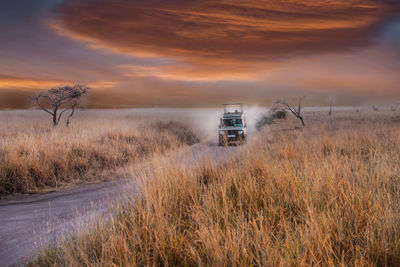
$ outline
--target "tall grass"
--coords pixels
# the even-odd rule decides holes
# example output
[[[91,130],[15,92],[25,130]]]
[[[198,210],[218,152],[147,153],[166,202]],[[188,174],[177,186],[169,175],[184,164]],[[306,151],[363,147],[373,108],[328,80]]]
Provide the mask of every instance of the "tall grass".
[[[186,123],[180,123],[168,121],[159,121],[160,118],[145,119],[138,117],[133,118],[122,115],[116,116],[112,113],[101,118],[100,111],[96,116],[92,113],[77,118],[69,128],[63,125],[56,127],[51,126],[49,119],[36,111],[10,111],[1,114],[2,129],[0,129],[0,194],[36,192],[74,184],[106,179],[114,176],[110,173],[118,168],[159,153],[186,145],[190,145],[199,142],[199,138]]]
[[[399,266],[400,261],[400,125],[397,117],[354,117],[346,114],[327,119],[308,117],[308,128],[300,129],[289,126],[290,122],[281,122],[267,129],[241,150],[232,161],[219,165],[202,164],[191,170],[173,169],[169,172],[160,172],[152,179],[142,185],[141,193],[120,207],[116,216],[112,215],[109,221],[100,223],[57,246],[45,251],[32,265],[51,266],[65,265],[104,266],[261,266],[289,265],[356,266]]]

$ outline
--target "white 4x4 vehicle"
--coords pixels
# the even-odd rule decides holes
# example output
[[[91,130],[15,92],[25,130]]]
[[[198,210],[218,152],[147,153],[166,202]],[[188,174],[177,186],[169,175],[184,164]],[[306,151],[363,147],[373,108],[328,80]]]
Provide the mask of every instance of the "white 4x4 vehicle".
[[[234,104],[224,104],[224,113],[220,121],[219,130],[218,135],[219,133],[219,145],[221,146],[228,145],[232,143],[243,143],[246,141],[247,133],[247,128],[242,106],[242,103],[236,103]]]

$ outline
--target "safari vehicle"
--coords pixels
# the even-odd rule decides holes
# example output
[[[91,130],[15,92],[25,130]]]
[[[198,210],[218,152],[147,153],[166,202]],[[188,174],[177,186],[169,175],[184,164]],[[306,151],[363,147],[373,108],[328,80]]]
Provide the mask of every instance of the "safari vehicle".
[[[223,104],[224,108],[224,113],[220,121],[219,130],[218,135],[219,133],[219,146],[229,145],[233,143],[238,144],[244,143],[246,140],[247,132],[247,128],[242,106],[242,103],[235,103],[233,104]]]

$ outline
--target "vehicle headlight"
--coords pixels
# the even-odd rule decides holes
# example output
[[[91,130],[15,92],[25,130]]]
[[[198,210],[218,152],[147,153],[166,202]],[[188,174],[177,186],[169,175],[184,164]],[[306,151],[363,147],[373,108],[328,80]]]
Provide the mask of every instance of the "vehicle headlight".
[[[219,133],[220,135],[224,135],[225,133],[225,131],[224,130],[220,130]]]
[[[239,130],[238,133],[239,134],[243,134],[245,132],[243,130]]]

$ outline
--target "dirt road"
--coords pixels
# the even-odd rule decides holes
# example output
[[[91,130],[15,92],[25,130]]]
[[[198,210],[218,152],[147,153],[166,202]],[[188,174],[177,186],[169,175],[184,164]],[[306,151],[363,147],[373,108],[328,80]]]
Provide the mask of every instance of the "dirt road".
[[[50,242],[59,240],[61,236],[71,235],[78,227],[86,225],[89,221],[109,213],[115,199],[124,197],[124,192],[133,192],[135,186],[132,179],[127,178],[99,184],[87,185],[58,192],[28,196],[6,200],[0,200],[0,266],[15,266],[22,265],[26,260],[35,256],[40,248]],[[212,145],[201,144],[192,147],[186,151],[179,152],[176,159],[182,167],[189,167],[196,162],[205,161],[216,164],[229,159],[236,151],[236,147],[223,148]],[[168,156],[162,159],[168,161]]]

